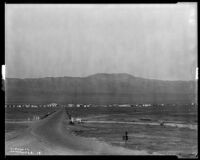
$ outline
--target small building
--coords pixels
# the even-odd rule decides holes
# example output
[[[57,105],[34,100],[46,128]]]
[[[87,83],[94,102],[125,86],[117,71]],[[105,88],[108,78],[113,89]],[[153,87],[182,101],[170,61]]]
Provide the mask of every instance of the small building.
[[[150,107],[152,105],[150,104],[143,104],[143,107]]]
[[[74,120],[78,123],[82,123],[82,119],[81,118],[77,118]]]
[[[131,107],[131,105],[129,104],[124,104],[120,105],[117,106],[121,107]]]
[[[28,104],[26,104],[25,107],[28,108],[31,106]]]
[[[71,104],[68,104],[68,107],[73,107],[75,105]]]

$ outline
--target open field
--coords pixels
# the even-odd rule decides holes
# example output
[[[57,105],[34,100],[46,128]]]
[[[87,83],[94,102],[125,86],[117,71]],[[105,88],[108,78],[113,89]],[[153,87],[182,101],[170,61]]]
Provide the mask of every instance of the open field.
[[[154,108],[144,108],[110,107],[71,108],[66,107],[67,111],[74,117],[82,118],[84,122],[83,124],[68,125],[68,118],[65,114],[65,119],[62,123],[64,127],[64,133],[66,130],[68,134],[74,135],[80,137],[93,138],[111,145],[112,146],[126,148],[131,150],[144,151],[151,154],[156,152],[160,154],[174,154],[183,157],[194,157],[197,152],[197,112],[196,108],[186,107],[182,109],[161,107],[156,109]],[[6,141],[9,140],[9,134],[13,134],[24,130],[28,127],[32,125],[32,121],[27,121],[28,118],[36,115],[41,117],[49,112],[53,112],[60,109],[59,107],[57,108],[33,108],[27,109],[27,108],[13,109],[6,109]],[[128,131],[129,141],[125,144],[122,139],[125,131]],[[164,126],[159,125],[161,121],[165,122]],[[36,120],[37,123],[42,120]],[[14,119],[17,123],[13,123]]]
[[[87,112],[83,109],[71,108],[71,113],[76,116],[81,117],[81,114],[86,123],[81,126],[79,130],[75,129],[74,130],[77,135],[88,137],[95,137],[113,145],[121,146],[132,149],[146,150],[150,153],[156,151],[160,153],[167,154],[175,154],[181,156],[192,156],[192,153],[197,153],[197,111],[191,109],[190,111],[186,108],[182,111],[171,108],[163,107],[157,110],[150,109],[144,108],[146,109],[121,108],[100,108],[98,113],[101,112],[101,115],[97,114],[92,114],[92,109],[86,108]],[[122,136],[126,130],[129,134],[129,139],[127,144],[123,143]],[[165,126],[160,126],[160,121],[165,121]],[[91,116],[85,116],[86,113]]]

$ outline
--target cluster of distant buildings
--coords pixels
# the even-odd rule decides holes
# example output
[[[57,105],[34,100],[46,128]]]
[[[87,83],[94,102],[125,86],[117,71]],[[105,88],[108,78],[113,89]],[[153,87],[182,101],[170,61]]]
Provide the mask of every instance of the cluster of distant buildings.
[[[37,116],[35,115],[30,118],[29,116],[27,120],[29,121],[36,120],[40,120],[40,116]]]
[[[147,104],[149,103],[141,104],[111,104],[107,105],[91,104],[73,104],[59,105],[55,103],[52,103],[48,104],[41,104],[37,105],[33,104],[5,104],[6,109],[7,107],[12,108],[41,108],[46,107],[48,108],[59,107],[57,106],[62,107],[78,107],[82,108],[95,107],[144,107],[142,108],[149,107],[156,107],[173,106],[178,106],[178,104]],[[190,104],[183,104],[186,106],[192,106],[197,107],[197,104],[196,103],[192,103]]]
[[[34,108],[49,107],[56,107],[59,105],[55,103],[52,103],[48,104],[41,104],[37,105],[33,104],[5,104],[6,109],[7,107],[12,108],[16,108],[14,107],[19,108]]]
[[[144,107],[142,108],[147,107],[157,107],[172,106],[178,106],[178,104],[112,104],[106,105],[90,104],[68,104],[67,107],[80,107],[84,108],[91,107]],[[197,104],[193,103],[189,104],[185,104],[186,106],[189,105],[193,106],[197,106]]]
[[[145,107],[152,106],[152,104],[133,104],[135,105],[131,104],[113,104],[105,105],[91,104],[68,104],[67,107],[81,107],[85,108],[90,107]]]

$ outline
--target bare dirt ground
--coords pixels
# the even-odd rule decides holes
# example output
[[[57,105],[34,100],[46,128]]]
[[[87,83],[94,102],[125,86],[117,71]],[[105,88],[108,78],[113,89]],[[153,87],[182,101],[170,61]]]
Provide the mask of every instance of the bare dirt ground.
[[[64,125],[63,121],[66,121],[66,117],[64,109],[60,109],[60,110],[42,120],[36,121],[33,123],[27,123],[23,122],[28,126],[24,129],[17,132],[10,132],[6,134],[5,141],[5,154],[8,155],[49,155],[93,155],[97,154],[98,155],[102,154],[106,155],[118,155],[123,154],[128,155],[148,155],[149,153],[144,150],[132,150],[121,147],[113,146],[104,142],[101,142],[96,139],[92,138],[87,138],[76,136],[70,133],[66,127],[68,126],[62,126]],[[155,152],[153,154],[160,154]]]

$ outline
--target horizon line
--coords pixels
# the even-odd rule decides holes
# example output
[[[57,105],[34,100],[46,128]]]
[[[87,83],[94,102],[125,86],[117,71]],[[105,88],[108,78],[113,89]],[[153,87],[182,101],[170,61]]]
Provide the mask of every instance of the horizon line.
[[[184,80],[166,80],[162,79],[148,78],[136,76],[133,75],[128,73],[96,73],[94,74],[93,74],[85,76],[48,76],[44,77],[32,78],[25,78],[9,77],[5,77],[5,79],[22,79],[20,80],[29,79],[38,79],[53,78],[86,78],[97,75],[104,75],[102,74],[109,75],[118,75],[122,74],[132,76],[130,77],[145,79],[150,80],[165,81],[188,81],[186,82],[192,81],[196,81],[199,79]]]

